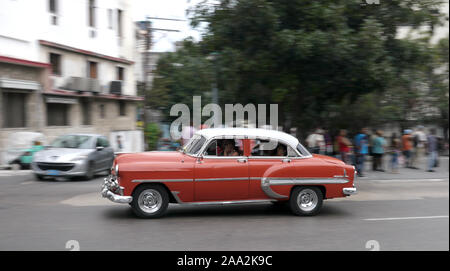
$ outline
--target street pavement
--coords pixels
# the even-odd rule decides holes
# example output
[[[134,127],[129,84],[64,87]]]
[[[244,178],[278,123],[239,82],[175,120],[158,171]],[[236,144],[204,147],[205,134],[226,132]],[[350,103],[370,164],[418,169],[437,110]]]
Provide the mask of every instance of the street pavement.
[[[367,177],[357,179],[358,195],[325,201],[321,213],[314,217],[294,217],[287,208],[265,204],[222,206],[181,206],[171,203],[167,215],[160,219],[147,220],[136,218],[128,205],[116,204],[100,197],[101,176],[89,181],[36,180],[30,171],[0,170],[0,250],[68,250],[74,239],[81,250],[291,250],[369,250],[374,247],[383,250],[449,250],[449,178],[448,157],[441,157],[441,165],[436,172],[429,173],[424,170],[400,169],[400,174],[367,171]]]

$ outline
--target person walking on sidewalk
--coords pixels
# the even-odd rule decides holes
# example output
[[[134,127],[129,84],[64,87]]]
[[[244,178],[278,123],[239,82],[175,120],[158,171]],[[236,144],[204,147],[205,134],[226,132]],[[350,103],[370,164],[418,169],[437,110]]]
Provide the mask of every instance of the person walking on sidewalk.
[[[347,164],[349,161],[349,156],[351,145],[351,144],[350,140],[346,137],[347,133],[347,131],[343,129],[341,129],[339,135],[336,140],[337,140],[339,151],[341,158],[342,161]]]
[[[430,132],[431,133],[427,138],[427,142],[426,147],[427,145],[428,159],[428,166],[427,171],[430,172],[434,172],[433,167],[435,166],[438,155],[438,142],[436,136],[436,129],[432,128]]]
[[[421,158],[425,156],[425,147],[427,140],[427,136],[424,131],[424,127],[425,126],[419,125],[411,135],[413,144],[412,152],[411,157],[411,167],[413,168],[417,168],[417,164],[421,161]]]
[[[356,158],[355,161],[356,169],[359,177],[364,177],[364,165],[365,157],[368,153],[368,145],[367,128],[362,128],[359,134],[356,135],[354,139],[354,143],[355,149],[354,148]]]
[[[390,165],[391,173],[399,173],[398,170],[399,161],[400,147],[400,141],[396,133],[393,133],[391,137],[390,148],[390,152],[391,156]]]
[[[408,129],[406,129],[405,131],[404,129],[404,134],[402,137],[402,152],[404,157],[405,163],[405,167],[408,168],[412,168],[411,161],[412,142],[411,133],[412,131]]]
[[[372,147],[373,155],[373,167],[374,171],[384,171],[383,167],[382,166],[382,161],[384,153],[384,148],[386,144],[385,140],[383,136],[383,132],[381,130],[377,130],[375,134],[375,136],[372,143],[373,149]]]
[[[324,150],[325,144],[325,142],[322,129],[319,128],[315,130],[315,132],[308,136],[306,140],[309,150],[312,153],[317,154],[321,153],[322,150]]]

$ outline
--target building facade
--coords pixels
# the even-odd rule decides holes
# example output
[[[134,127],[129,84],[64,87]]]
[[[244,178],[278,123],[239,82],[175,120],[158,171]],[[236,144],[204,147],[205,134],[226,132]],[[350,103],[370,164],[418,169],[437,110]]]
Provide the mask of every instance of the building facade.
[[[114,135],[118,133],[129,133],[136,137],[142,137],[136,127],[136,115],[137,103],[143,100],[136,93],[136,82],[134,69],[136,53],[135,25],[132,18],[132,0],[0,0],[0,88],[0,154],[8,148],[7,138],[13,133],[23,131],[42,132],[48,143],[61,134],[74,133],[99,133],[109,137],[114,147]],[[124,151],[142,151],[144,147],[131,144],[133,148]],[[136,138],[137,142],[143,138]]]

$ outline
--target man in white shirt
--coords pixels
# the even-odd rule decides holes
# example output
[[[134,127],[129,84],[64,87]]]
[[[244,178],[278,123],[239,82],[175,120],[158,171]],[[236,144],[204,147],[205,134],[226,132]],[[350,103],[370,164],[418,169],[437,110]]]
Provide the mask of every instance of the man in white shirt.
[[[325,147],[325,142],[322,129],[316,129],[316,131],[307,137],[306,141],[309,149],[311,153],[320,154],[318,153],[324,152],[323,151]]]

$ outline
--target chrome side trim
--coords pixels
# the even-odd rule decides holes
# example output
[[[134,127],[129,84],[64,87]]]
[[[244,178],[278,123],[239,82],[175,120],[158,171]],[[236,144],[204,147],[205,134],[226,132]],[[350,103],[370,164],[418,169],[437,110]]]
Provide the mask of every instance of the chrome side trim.
[[[270,187],[271,184],[270,183],[271,180],[267,178],[262,178],[261,181],[261,188],[267,196],[271,197],[269,198],[278,199],[287,198],[287,196],[281,195],[273,191]]]
[[[234,178],[211,178],[199,179],[195,179],[195,181],[237,181],[241,180],[243,181],[247,181],[250,179],[247,177],[236,177]]]
[[[349,182],[349,179],[340,178],[336,178],[331,178],[261,178],[261,188],[268,197],[276,199],[287,198],[288,196],[281,195],[272,190],[271,187],[273,185],[295,185],[302,184],[300,185],[311,184],[344,184]],[[253,179],[257,177],[253,177],[249,179]]]
[[[134,183],[150,183],[167,182],[192,182],[195,180],[193,179],[136,179],[131,181]]]
[[[179,195],[178,197],[179,191],[171,191],[171,192],[173,196],[177,202],[178,203],[183,203],[179,197]]]
[[[277,201],[273,199],[250,200],[245,200],[225,201],[216,201],[196,202],[185,202],[181,201],[179,197],[178,198],[179,191],[172,191],[172,194],[178,203],[178,204],[187,205],[227,205],[242,204],[263,203],[267,203]]]
[[[181,182],[206,181],[245,181],[250,179],[247,177],[235,177],[233,178],[213,178],[193,179],[146,179],[148,180],[140,179],[132,180],[133,183],[149,183],[168,182]]]
[[[306,184],[344,184],[349,182],[349,180],[340,178],[294,178],[290,179],[284,178],[277,179],[279,178],[269,178],[269,185],[285,185]]]

